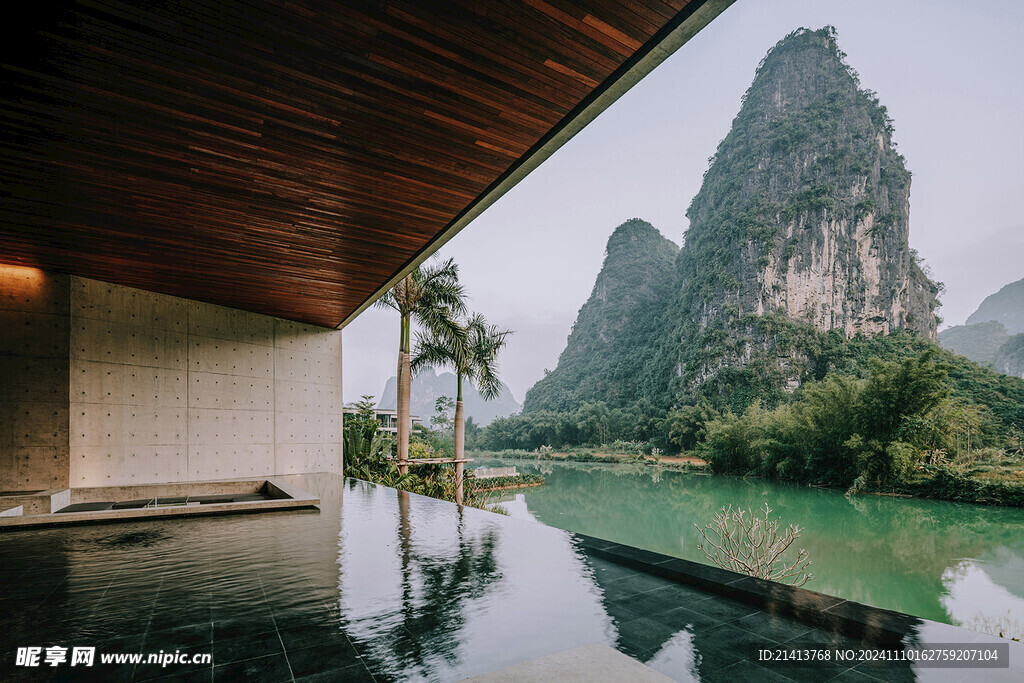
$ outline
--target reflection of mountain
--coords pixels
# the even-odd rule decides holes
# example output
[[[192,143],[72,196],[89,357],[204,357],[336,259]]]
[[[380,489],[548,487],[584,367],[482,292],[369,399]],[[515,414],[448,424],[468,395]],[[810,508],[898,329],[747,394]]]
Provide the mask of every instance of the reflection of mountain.
[[[449,372],[444,372],[439,375],[429,366],[413,377],[411,397],[411,414],[421,417],[425,424],[429,424],[435,413],[435,402],[441,395],[455,399],[457,381],[455,375]],[[464,408],[467,418],[472,417],[478,426],[485,426],[498,417],[504,417],[520,411],[520,406],[507,386],[502,382],[500,395],[492,401],[486,401],[481,397],[472,383],[468,382],[463,385]],[[378,409],[391,410],[396,409],[397,398],[397,385],[395,377],[391,377],[387,382],[378,405]]]
[[[1001,581],[1010,578],[1011,584],[1019,583],[1021,574],[1009,577],[995,566],[970,560],[966,560],[947,570],[943,577],[943,583],[947,594],[942,597],[942,602],[953,621],[969,628],[979,615],[991,620],[997,619],[1009,613],[1014,621],[1024,622],[1024,599],[1008,589]],[[1011,563],[1019,573],[1024,568],[1024,560],[1015,555]]]
[[[1006,546],[997,548],[992,552],[983,554],[980,559],[985,571],[992,580],[1020,600],[1024,601],[1024,535],[1020,535],[1012,542]]]

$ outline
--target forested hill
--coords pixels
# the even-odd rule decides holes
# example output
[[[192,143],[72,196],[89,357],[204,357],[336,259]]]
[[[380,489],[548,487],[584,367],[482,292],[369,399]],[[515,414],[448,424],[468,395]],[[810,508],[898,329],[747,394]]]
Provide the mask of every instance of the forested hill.
[[[666,313],[673,293],[675,263],[678,247],[645,221],[635,218],[618,226],[608,240],[605,259],[589,299],[581,308],[557,367],[532,387],[524,399],[524,411],[549,410],[560,411],[571,410],[586,401],[609,401],[618,404],[631,403],[644,395],[662,388],[640,387],[639,380],[655,352],[654,346],[660,339],[660,321]]]

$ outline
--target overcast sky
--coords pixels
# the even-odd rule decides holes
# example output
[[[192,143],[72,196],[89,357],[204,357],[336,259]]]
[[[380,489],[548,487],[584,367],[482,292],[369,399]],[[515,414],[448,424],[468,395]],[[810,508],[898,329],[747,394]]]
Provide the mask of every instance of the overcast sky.
[[[645,219],[679,245],[688,224],[685,214],[719,141],[726,135],[757,65],[768,49],[794,28],[834,25],[849,64],[860,74],[862,86],[876,91],[895,123],[895,139],[912,173],[910,241],[947,288],[940,313],[947,325],[962,324],[984,298],[1006,284],[1024,277],[1024,39],[1024,3],[1018,1],[810,0],[739,0],[438,252],[457,261],[474,310],[515,332],[501,360],[502,377],[519,402],[547,368],[553,370],[579,308],[587,299],[602,262],[606,240],[617,225],[634,216]],[[363,394],[379,396],[387,378],[395,373],[399,322],[394,312],[370,309],[344,329],[344,397],[351,402]]]

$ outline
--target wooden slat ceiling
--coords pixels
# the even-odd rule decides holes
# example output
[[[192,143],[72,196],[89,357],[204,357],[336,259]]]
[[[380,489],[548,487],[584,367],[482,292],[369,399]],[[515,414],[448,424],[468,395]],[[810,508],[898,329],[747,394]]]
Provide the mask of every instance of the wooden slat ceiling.
[[[110,0],[38,3],[34,15],[6,17],[0,61],[0,263],[30,265],[325,326],[337,326],[450,226],[487,191],[663,35],[666,29],[702,2],[681,0],[560,0],[335,3],[306,0],[173,0],[133,3]]]

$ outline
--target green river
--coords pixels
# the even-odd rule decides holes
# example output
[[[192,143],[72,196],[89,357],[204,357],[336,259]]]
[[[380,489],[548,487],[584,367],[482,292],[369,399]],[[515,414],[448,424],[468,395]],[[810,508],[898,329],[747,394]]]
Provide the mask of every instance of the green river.
[[[512,517],[534,520],[552,526],[709,564],[697,546],[700,536],[693,523],[706,524],[722,506],[757,508],[767,503],[784,525],[797,524],[806,529],[795,545],[809,550],[814,577],[805,588],[946,623],[967,624],[980,613],[989,619],[1006,618],[1024,625],[1024,509],[991,507],[938,501],[865,495],[849,497],[838,491],[749,479],[670,471],[637,465],[609,465],[489,460],[478,457],[474,465],[515,465],[522,474],[539,473],[546,477],[544,486],[510,491],[501,500]]]

